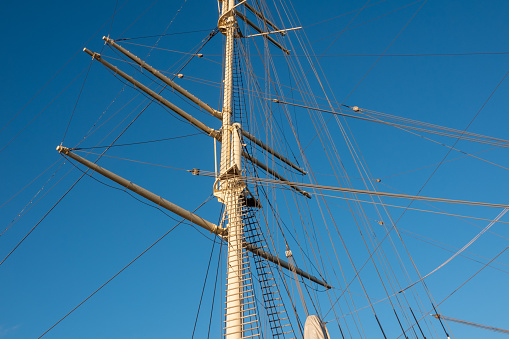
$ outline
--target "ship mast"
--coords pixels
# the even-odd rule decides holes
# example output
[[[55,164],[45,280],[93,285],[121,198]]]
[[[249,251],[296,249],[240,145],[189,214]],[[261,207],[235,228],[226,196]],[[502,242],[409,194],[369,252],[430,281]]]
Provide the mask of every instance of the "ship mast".
[[[226,37],[225,50],[224,80],[221,137],[222,141],[221,148],[219,180],[215,196],[225,205],[228,235],[226,304],[225,313],[225,330],[227,339],[243,338],[243,326],[242,322],[243,310],[243,230],[241,197],[245,186],[241,178],[241,146],[239,133],[240,127],[239,123],[232,124],[233,110],[232,106],[233,92],[232,84],[233,80],[233,69],[234,36],[236,28],[236,22],[234,8],[235,0],[223,0],[222,4],[221,15],[218,22],[218,27]]]
[[[85,48],[84,52],[160,104],[178,115],[211,137],[221,142],[220,171],[213,188],[214,194],[225,207],[225,227],[218,226],[146,189],[96,164],[75,154],[73,149],[60,145],[56,148],[62,155],[69,157],[135,193],[209,231],[227,242],[227,278],[225,320],[225,338],[230,339],[242,339],[247,332],[252,333],[258,329],[255,308],[250,305],[255,303],[247,255],[247,251],[328,289],[332,287],[327,282],[317,278],[255,245],[244,240],[243,214],[246,208],[245,193],[246,185],[242,177],[242,157],[303,196],[310,198],[310,195],[246,152],[242,150],[241,135],[287,165],[306,175],[304,170],[243,129],[240,124],[233,122],[233,72],[234,40],[238,30],[236,15],[258,32],[262,31],[244,16],[236,11],[235,7],[243,4],[257,16],[281,33],[282,31],[243,1],[235,5],[235,0],[222,0],[221,14],[218,21],[218,28],[226,36],[225,53],[223,100],[222,112],[218,112],[138,57],[108,37],[103,37],[106,43],[117,50],[170,87],[223,122],[220,131],[214,130],[139,81],[103,59],[101,55]],[[290,52],[266,35],[262,36],[287,54]],[[193,170],[192,174],[199,174],[199,170]]]

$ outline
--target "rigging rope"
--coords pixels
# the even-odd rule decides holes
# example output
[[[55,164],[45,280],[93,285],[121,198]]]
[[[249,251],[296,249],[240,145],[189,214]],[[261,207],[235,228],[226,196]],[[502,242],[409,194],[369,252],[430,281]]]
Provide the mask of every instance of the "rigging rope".
[[[193,133],[195,134],[190,134],[181,136],[166,138],[147,141],[136,142],[130,143],[113,145],[109,146],[102,146],[88,147],[84,147],[70,148],[70,150],[75,151],[90,149],[95,149],[113,147],[127,146],[143,144],[150,143],[165,141],[172,140],[189,137],[198,135],[202,135],[202,133]]]
[[[167,33],[163,34],[146,36],[136,37],[126,38],[114,39],[114,41],[126,41],[130,40],[141,39],[157,37],[170,36],[175,35],[179,35],[193,33],[209,31],[213,30],[211,29],[203,29],[201,30],[196,30],[183,32]]]
[[[452,256],[444,262],[439,266],[429,273],[421,278],[417,281],[405,288],[400,291],[401,292],[402,292],[413,286],[431,275],[440,269],[451,261],[469,247],[481,236],[487,231],[502,217],[509,211],[509,208],[505,208],[504,210],[499,213],[499,215],[471,240]]]

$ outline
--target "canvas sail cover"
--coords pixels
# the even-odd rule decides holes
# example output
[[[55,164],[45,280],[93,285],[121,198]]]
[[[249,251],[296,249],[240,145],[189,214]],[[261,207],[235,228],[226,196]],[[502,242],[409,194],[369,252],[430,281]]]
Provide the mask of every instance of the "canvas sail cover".
[[[328,332],[326,328],[325,323],[322,322],[317,315],[309,315],[306,320],[304,330],[304,339],[330,339]]]

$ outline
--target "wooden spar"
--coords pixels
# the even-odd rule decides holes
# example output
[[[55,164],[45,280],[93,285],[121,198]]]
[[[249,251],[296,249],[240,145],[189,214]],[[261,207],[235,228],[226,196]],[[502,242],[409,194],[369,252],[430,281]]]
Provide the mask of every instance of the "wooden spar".
[[[245,2],[241,4],[254,14],[265,23],[269,26],[271,26],[274,30],[278,31],[282,31],[280,32],[279,32],[283,37],[285,34],[283,31],[274,24],[264,17],[263,14],[258,11],[246,2]]]
[[[207,134],[217,138],[215,139],[219,138],[219,132],[212,129],[201,122],[175,105],[163,97],[159,94],[134,79],[116,67],[107,62],[103,60],[100,54],[91,51],[86,48],[83,50],[106,67],[122,77],[144,92],[188,121],[192,124],[197,127],[203,131]]]
[[[295,266],[267,252],[266,252],[252,244],[248,243],[244,243],[244,247],[251,252],[262,257],[271,262],[275,263],[280,266],[289,270],[303,277],[324,287],[329,289],[333,287],[324,281],[317,278],[309,274]]]
[[[442,319],[470,326],[475,327],[482,329],[489,330],[496,332],[505,334],[509,334],[509,330],[507,330],[490,326],[479,324],[463,320],[453,318],[439,314],[430,314],[437,319]]]
[[[282,182],[288,182],[285,178],[281,176],[275,171],[259,161],[255,158],[243,151],[242,156],[274,177]],[[309,199],[311,199],[311,195],[307,192],[292,184],[286,184],[290,187],[296,191],[303,195]]]
[[[221,142],[222,140],[222,135],[217,131],[207,126],[163,97],[157,93],[125,73],[106,61],[102,59],[100,54],[91,51],[85,48],[84,51],[106,67],[122,77],[144,92],[188,121],[192,124],[200,129],[210,136]],[[281,176],[275,171],[248,154],[242,151],[242,155],[247,159],[276,178],[282,181],[290,182]],[[290,185],[291,188],[309,198],[312,197],[307,193],[294,185]]]
[[[68,147],[58,146],[57,151],[73,159],[96,172],[111,180],[154,203],[161,207],[166,209],[199,226],[218,236],[222,239],[226,241],[227,230],[218,226],[183,208],[170,202],[163,198],[135,184],[128,180],[105,169],[94,163],[75,154]],[[329,289],[332,288],[329,284],[309,274],[248,242],[243,242],[243,247],[247,250],[269,261],[289,270],[294,270],[301,276],[320,285]]]
[[[302,174],[306,175],[307,173],[306,171],[302,169],[298,166],[294,164],[289,160],[271,148],[251,134],[243,129],[240,129],[240,131],[245,137],[271,154],[275,157],[298,171]]]
[[[250,20],[244,15],[238,11],[235,11],[235,14],[240,18],[247,24],[255,30],[260,33],[267,33],[258,27]],[[282,51],[288,55],[290,54],[290,51],[285,48],[275,40],[271,37],[265,34],[261,35],[277,47],[281,49]]]
[[[57,151],[77,161],[96,172],[137,194],[145,198],[159,206],[164,208],[184,218],[216,235],[223,235],[227,232],[225,229],[221,228],[214,224],[179,206],[174,204],[155,194],[103,168],[96,164],[73,153],[68,147],[58,146]]]
[[[208,105],[167,77],[135,55],[123,47],[117,44],[114,40],[107,37],[103,37],[104,41],[125,55],[159,79],[178,92],[215,117],[221,119],[221,113],[214,109]]]
[[[222,113],[214,109],[180,86],[157,70],[129,51],[125,48],[117,44],[114,40],[107,37],[102,38],[110,45],[128,57],[136,63],[175,90],[215,117],[221,120],[222,118]],[[303,174],[307,173],[298,166],[293,163],[285,157],[277,152],[257,138],[241,128],[242,135],[275,157],[298,171]]]

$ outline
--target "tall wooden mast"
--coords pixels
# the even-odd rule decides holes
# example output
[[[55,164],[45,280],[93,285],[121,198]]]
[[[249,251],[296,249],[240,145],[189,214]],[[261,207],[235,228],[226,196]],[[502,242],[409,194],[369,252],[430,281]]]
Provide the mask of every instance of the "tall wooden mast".
[[[104,37],[105,42],[125,55],[138,65],[152,74],[161,81],[215,117],[222,120],[222,128],[218,131],[206,125],[147,86],[103,59],[101,55],[85,48],[84,52],[113,72],[153,99],[158,103],[177,114],[211,137],[221,142],[220,171],[214,186],[214,194],[225,207],[225,228],[214,224],[191,212],[171,202],[96,164],[73,153],[73,149],[60,145],[56,148],[61,154],[73,159],[131,191],[184,218],[218,236],[228,244],[227,261],[227,278],[225,320],[225,338],[230,339],[254,338],[260,336],[254,296],[254,291],[247,251],[279,266],[290,270],[300,276],[327,288],[332,288],[326,282],[311,275],[257,246],[244,240],[244,230],[243,215],[247,209],[244,194],[246,187],[242,174],[242,157],[297,192],[309,198],[310,195],[243,150],[241,144],[241,135],[287,165],[304,174],[304,170],[243,129],[240,124],[233,122],[233,74],[234,40],[238,30],[236,15],[258,32],[262,31],[234,8],[242,3],[257,16],[272,27],[277,27],[244,2],[235,5],[235,0],[221,0],[222,6],[218,24],[219,30],[226,36],[224,74],[223,103],[222,112],[217,111],[205,103],[138,57],[108,37]],[[262,36],[286,53],[290,53],[271,38],[263,34]]]
[[[221,15],[218,22],[218,27],[226,37],[225,50],[224,78],[221,138],[222,140],[218,189],[216,195],[220,201],[224,203],[226,215],[228,235],[227,276],[225,319],[226,339],[235,339],[243,337],[243,263],[243,230],[241,197],[245,186],[241,178],[241,149],[239,132],[240,124],[232,124],[233,109],[232,105],[233,99],[233,90],[232,86],[233,75],[234,38],[236,27],[236,21],[234,8],[235,0],[223,0],[222,4]]]

